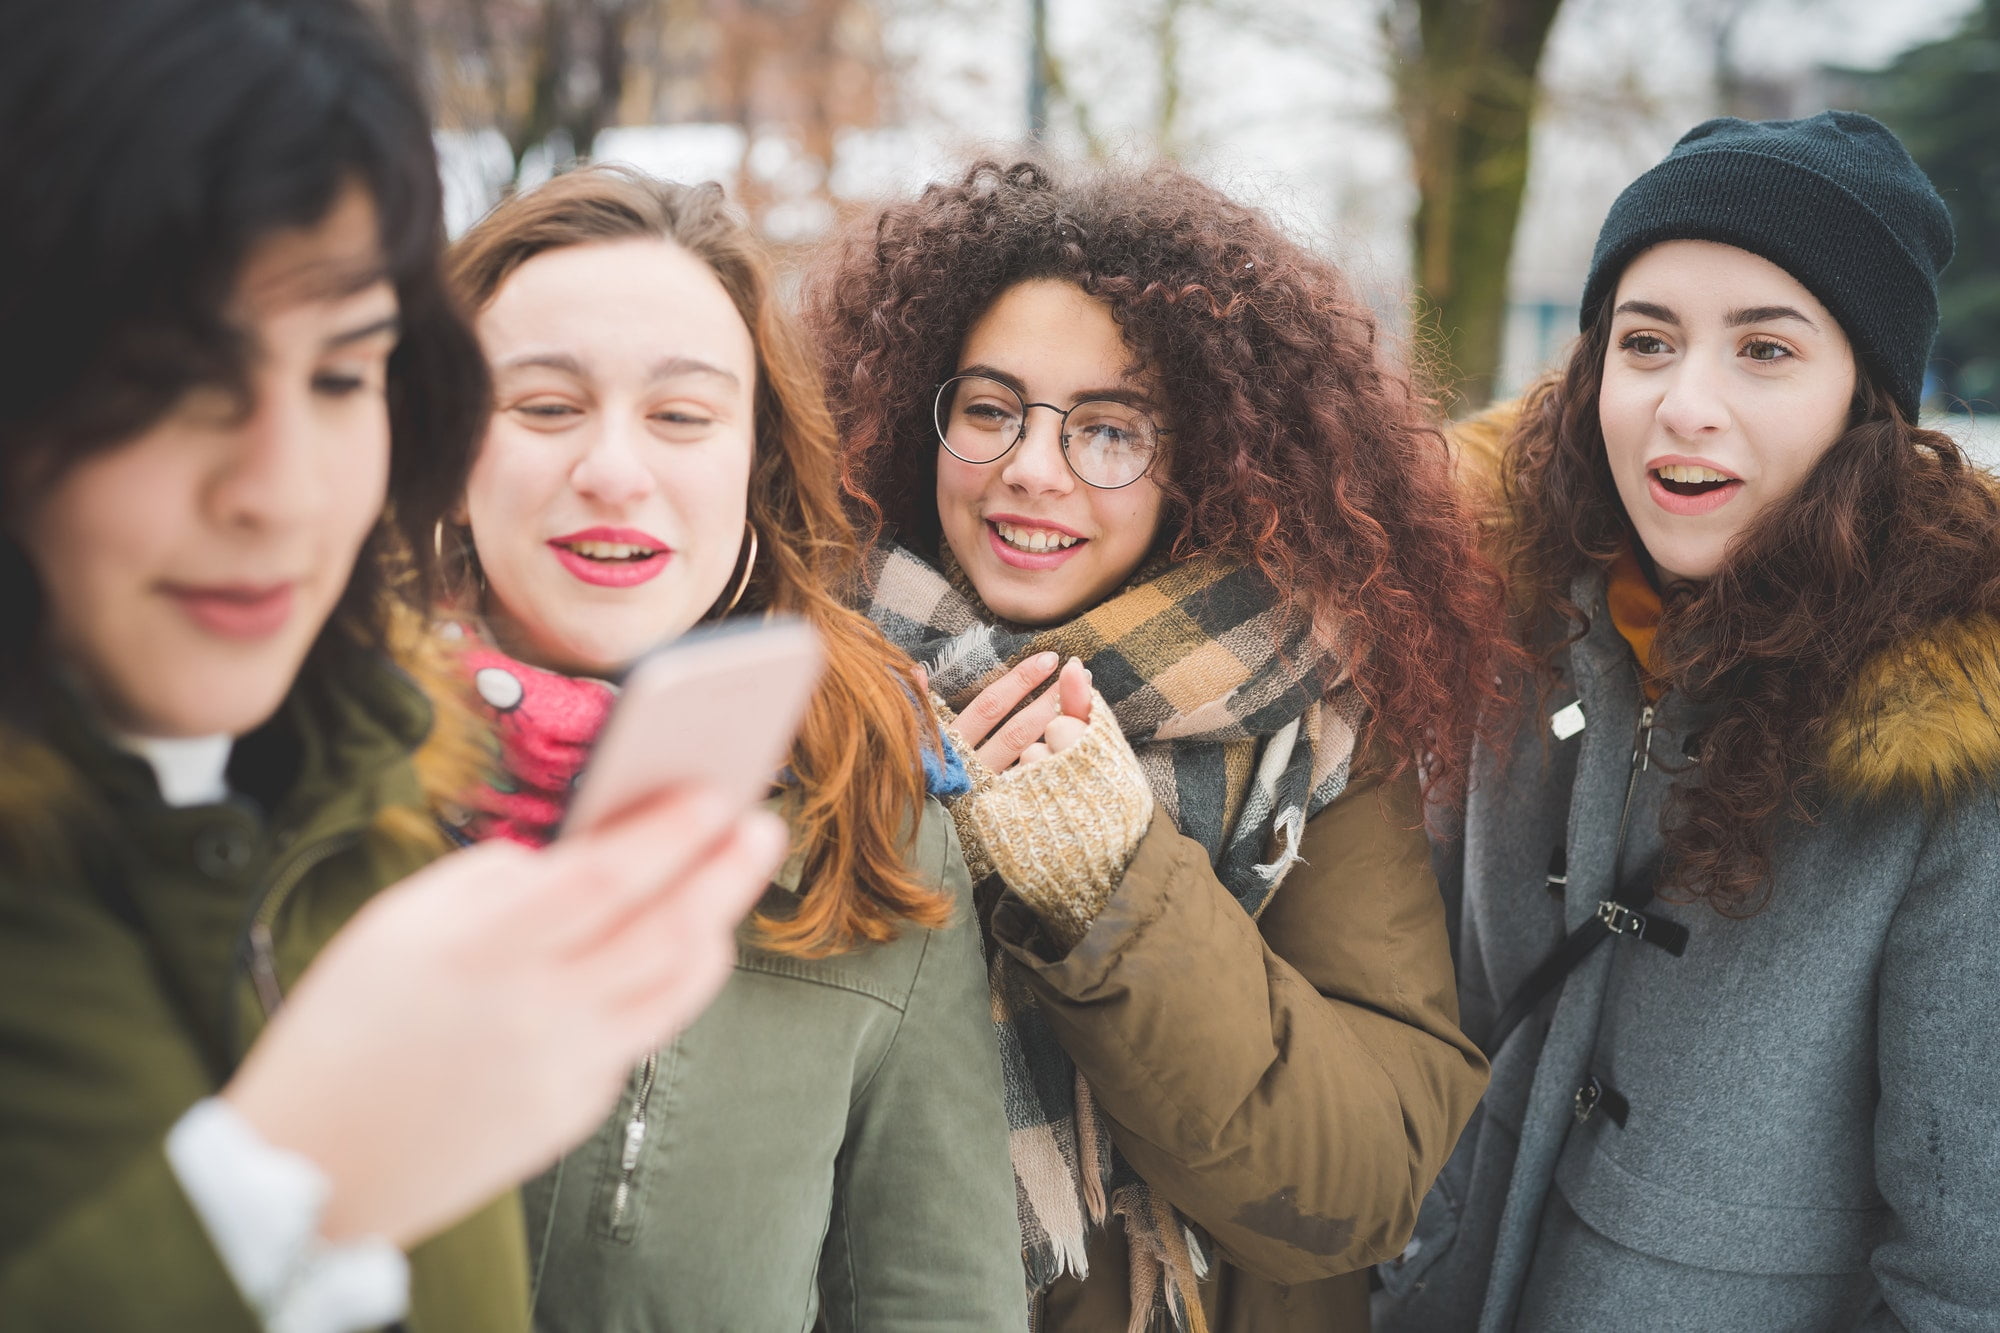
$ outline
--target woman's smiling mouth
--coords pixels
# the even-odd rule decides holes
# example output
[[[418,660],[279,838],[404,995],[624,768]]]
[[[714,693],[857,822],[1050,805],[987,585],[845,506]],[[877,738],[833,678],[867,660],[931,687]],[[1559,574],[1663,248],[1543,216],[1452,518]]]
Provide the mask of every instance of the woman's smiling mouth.
[[[1653,462],[1647,469],[1648,492],[1656,505],[1669,514],[1687,517],[1709,514],[1729,503],[1745,486],[1741,479],[1709,463],[1676,459],[1661,459]]]
[[[160,588],[200,628],[219,637],[248,641],[260,640],[274,634],[290,620],[296,586],[293,582],[260,585],[242,584],[210,585],[164,584]]]
[[[650,581],[665,569],[673,553],[666,543],[642,531],[599,527],[576,532],[552,539],[547,543],[566,570],[582,582],[601,587],[631,587]]]
[[[986,518],[985,525],[993,551],[1004,564],[1014,568],[1029,570],[1053,569],[1066,562],[1089,541],[1065,528],[1026,521],[1014,516]]]

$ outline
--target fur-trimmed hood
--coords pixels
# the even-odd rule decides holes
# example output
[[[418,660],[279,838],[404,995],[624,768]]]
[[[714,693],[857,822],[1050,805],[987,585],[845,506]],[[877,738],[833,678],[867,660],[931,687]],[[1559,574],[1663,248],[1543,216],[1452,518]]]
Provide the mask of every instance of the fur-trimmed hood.
[[[1836,786],[1848,795],[1875,798],[1911,791],[1931,801],[1949,800],[1976,785],[2000,782],[2000,619],[1981,617],[1942,625],[1877,655],[1859,677],[1834,722],[1829,772]]]
[[[1978,785],[2000,785],[2000,619],[1983,616],[1942,623],[1877,654],[1858,676],[1833,721],[1826,768],[1834,789],[1844,796],[1869,800],[1911,794],[1930,801],[1946,801]],[[1499,404],[1451,428],[1450,435],[1461,482],[1493,523],[1502,523],[1500,478],[1507,441],[1520,412],[1518,403]]]

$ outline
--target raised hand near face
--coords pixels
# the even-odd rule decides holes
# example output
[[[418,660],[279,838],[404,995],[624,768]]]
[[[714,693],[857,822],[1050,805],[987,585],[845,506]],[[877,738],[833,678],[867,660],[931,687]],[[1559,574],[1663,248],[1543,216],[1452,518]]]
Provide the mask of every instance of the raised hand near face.
[[[1076,657],[1064,664],[1055,652],[1044,652],[1024,660],[983,690],[957,717],[957,731],[991,772],[1003,772],[1019,764],[1033,764],[1073,746],[1084,735],[1092,713],[1091,675]],[[1056,682],[1022,706],[1054,674]]]

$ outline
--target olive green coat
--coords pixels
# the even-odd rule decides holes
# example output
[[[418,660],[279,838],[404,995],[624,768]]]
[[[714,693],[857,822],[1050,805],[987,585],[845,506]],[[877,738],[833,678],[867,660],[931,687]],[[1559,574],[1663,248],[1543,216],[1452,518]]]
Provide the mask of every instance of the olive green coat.
[[[967,874],[950,818],[931,799],[911,849],[912,866],[956,903],[952,923],[936,931],[906,926],[897,940],[818,960],[768,953],[745,929],[735,975],[703,1017],[634,1075],[614,1114],[589,1141],[524,1191],[537,1272],[535,1324],[544,1333],[803,1333],[818,1324],[831,1331],[1004,1333],[1026,1327],[1026,1303],[999,1063]],[[795,869],[767,894],[764,911],[782,916],[798,901]]]
[[[172,1329],[252,1333],[259,1328],[175,1179],[162,1149],[166,1132],[193,1103],[215,1091],[258,1033],[264,1017],[251,976],[251,917],[269,924],[276,982],[289,987],[322,945],[378,890],[413,871],[435,854],[413,755],[432,727],[432,708],[409,677],[372,658],[298,686],[275,720],[237,745],[230,776],[237,790],[273,798],[268,811],[246,797],[187,809],[164,805],[147,764],[114,748],[60,705],[45,744],[0,734],[0,1327],[14,1333]],[[411,1333],[499,1333],[526,1328],[526,1282],[518,1202],[510,1195],[413,1250]]]

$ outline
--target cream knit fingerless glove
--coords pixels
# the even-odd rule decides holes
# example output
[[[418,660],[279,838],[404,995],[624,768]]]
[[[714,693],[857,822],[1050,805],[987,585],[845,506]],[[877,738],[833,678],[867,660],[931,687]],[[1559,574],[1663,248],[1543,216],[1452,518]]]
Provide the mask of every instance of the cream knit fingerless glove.
[[[1053,937],[1066,949],[1081,939],[1116,888],[1152,818],[1155,799],[1138,761],[1102,696],[1093,693],[1091,720],[1083,737],[1073,746],[1039,762],[995,774],[985,768],[952,729],[947,731],[973,775],[974,790],[950,803],[974,882],[993,871],[1042,918]]]

